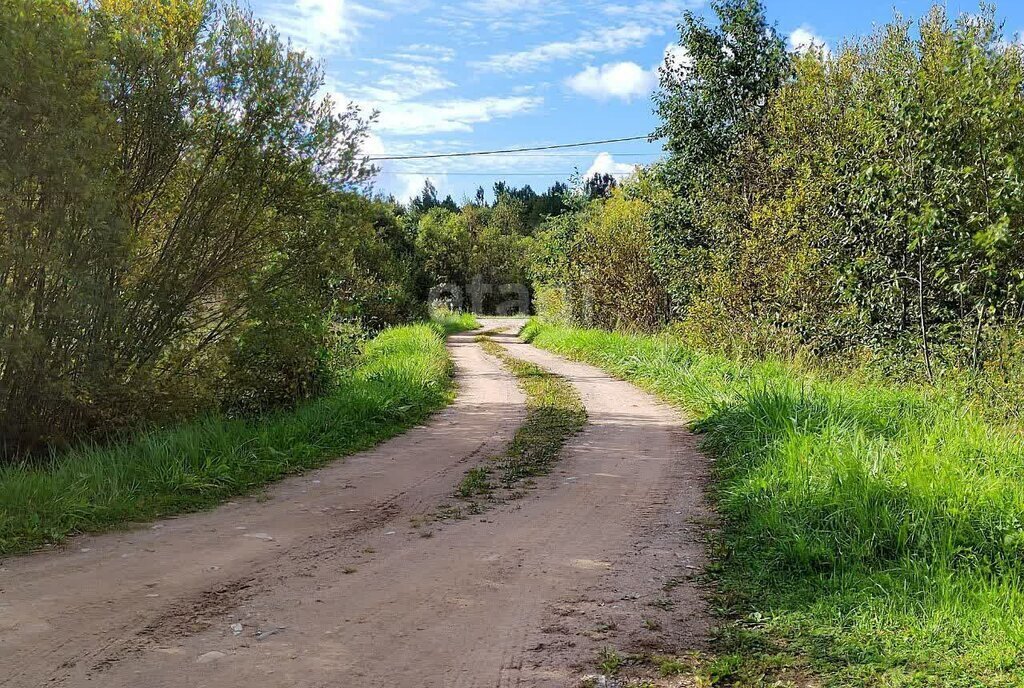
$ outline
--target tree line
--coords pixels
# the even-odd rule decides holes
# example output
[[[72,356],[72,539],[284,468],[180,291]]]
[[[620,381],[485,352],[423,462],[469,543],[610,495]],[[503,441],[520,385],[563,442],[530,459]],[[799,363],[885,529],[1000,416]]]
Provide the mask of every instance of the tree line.
[[[790,53],[759,0],[715,0],[712,22],[688,12],[681,20],[679,47],[663,68],[655,104],[668,156],[619,185],[610,176],[557,184],[543,192],[496,183],[492,198],[441,199],[431,184],[407,204],[373,195],[368,184],[374,172],[359,152],[372,117],[322,98],[322,68],[246,10],[226,2],[117,0],[1,0],[0,37],[0,429],[4,451],[24,451],[203,413],[256,414],[324,393],[349,369],[366,334],[425,315],[428,290],[439,283],[526,284],[540,313],[580,325],[650,331],[668,327],[695,345],[732,351],[880,361],[894,373],[932,377],[944,366],[1008,372],[1020,357],[1019,324],[1024,311],[1021,156],[1024,151],[1024,49],[1005,35],[992,7],[952,20],[938,5],[918,22],[898,19],[837,49]]]

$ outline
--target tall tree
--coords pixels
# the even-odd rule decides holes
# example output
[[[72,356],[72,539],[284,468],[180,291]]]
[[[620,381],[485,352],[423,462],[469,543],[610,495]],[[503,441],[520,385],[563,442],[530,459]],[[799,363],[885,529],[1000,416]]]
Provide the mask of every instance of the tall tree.
[[[770,99],[792,71],[783,39],[768,21],[760,0],[714,0],[711,4],[719,22],[712,26],[691,11],[686,13],[680,26],[679,49],[671,51],[660,75],[660,90],[655,98],[656,110],[663,122],[654,135],[665,138],[669,158],[662,168],[665,184],[672,190],[671,199],[656,209],[655,255],[660,274],[669,286],[676,310],[684,310],[689,301],[690,291],[706,271],[709,251],[721,240],[720,224],[708,215],[718,210],[707,203],[711,188],[724,182],[735,183],[739,203],[731,211],[749,217],[754,203],[753,193],[757,180],[757,170],[737,162],[751,145],[755,145]]]

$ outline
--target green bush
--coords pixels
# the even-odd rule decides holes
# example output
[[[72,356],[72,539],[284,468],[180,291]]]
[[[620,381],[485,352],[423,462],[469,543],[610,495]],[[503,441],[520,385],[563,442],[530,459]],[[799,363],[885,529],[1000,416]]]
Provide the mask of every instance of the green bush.
[[[84,446],[54,455],[47,465],[0,466],[0,555],[20,552],[82,532],[91,532],[214,505],[228,496],[246,493],[280,477],[320,465],[335,458],[361,450],[414,425],[451,398],[450,361],[445,350],[442,325],[415,325],[389,329],[367,343],[357,365],[324,397],[256,419],[227,419],[213,415],[173,428],[144,432],[107,446]]]
[[[652,266],[651,197],[657,193],[653,178],[643,176],[613,190],[607,196],[588,200],[577,197],[572,211],[552,220],[537,237],[532,248],[535,272],[541,285],[538,289],[537,310],[546,317],[593,326],[651,331],[666,323],[669,315],[667,294]]]
[[[0,119],[7,123],[0,135],[0,434],[0,453],[67,445],[82,437],[104,437],[126,428],[186,418],[222,406],[252,411],[293,404],[328,389],[339,364],[353,352],[352,322],[371,333],[425,314],[413,245],[386,204],[361,197],[354,192],[370,171],[358,153],[367,125],[356,108],[337,109],[321,96],[324,75],[316,62],[294,50],[271,28],[231,2],[121,0],[81,3],[70,0],[10,0],[0,4]]]

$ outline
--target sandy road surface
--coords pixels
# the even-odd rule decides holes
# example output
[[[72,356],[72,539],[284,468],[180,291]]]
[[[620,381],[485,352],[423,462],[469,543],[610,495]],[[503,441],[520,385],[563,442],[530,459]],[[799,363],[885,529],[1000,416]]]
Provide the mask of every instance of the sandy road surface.
[[[592,368],[568,362],[507,337],[501,339],[510,351],[567,377],[577,386],[590,414],[589,426],[567,446],[558,468],[525,497],[468,519],[435,523],[429,518],[449,497],[464,471],[501,449],[524,416],[523,398],[513,380],[466,335],[451,340],[461,388],[457,402],[425,425],[369,451],[270,488],[267,499],[248,499],[132,532],[76,539],[66,549],[0,562],[0,686],[349,686],[573,686],[600,648],[683,650],[701,645],[708,627],[693,577],[704,561],[699,536],[708,515],[700,490],[707,466],[673,412],[639,391]]]

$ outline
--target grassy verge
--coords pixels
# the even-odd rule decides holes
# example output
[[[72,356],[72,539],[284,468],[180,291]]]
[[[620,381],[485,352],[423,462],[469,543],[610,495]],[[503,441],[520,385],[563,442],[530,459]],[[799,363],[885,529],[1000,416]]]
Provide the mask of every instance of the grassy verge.
[[[537,366],[509,355],[502,346],[484,336],[477,338],[486,352],[498,358],[517,378],[526,395],[527,416],[504,453],[493,460],[493,464],[470,469],[457,489],[457,496],[472,503],[479,510],[479,504],[474,501],[478,496],[493,496],[494,489],[499,488],[511,494],[527,484],[534,477],[548,473],[556,461],[565,442],[584,427],[587,417],[584,406],[574,387],[564,379]]]
[[[747,365],[690,350],[670,339],[560,328],[533,322],[524,333],[535,345],[600,367],[640,385],[687,411],[716,462],[715,500],[725,519],[716,573],[722,591],[721,604],[732,620],[723,630],[717,684],[803,685],[806,677],[830,686],[1024,686],[1024,447],[1020,429],[991,425],[978,412],[937,394],[854,379],[824,380],[771,361]]]
[[[431,315],[431,321],[434,326],[439,328],[446,335],[464,331],[473,330],[480,327],[479,323],[474,315],[470,313],[457,312],[448,310],[435,310]]]
[[[452,394],[451,364],[444,345],[443,334],[477,325],[471,316],[450,315],[433,323],[389,329],[368,343],[360,364],[330,396],[254,421],[210,417],[174,428],[142,433],[126,442],[105,447],[89,446],[70,451],[45,468],[23,466],[0,469],[0,554],[21,553],[76,533],[100,531],[131,523],[212,506],[227,497],[247,493],[269,482],[371,446],[410,427],[449,402]]]

